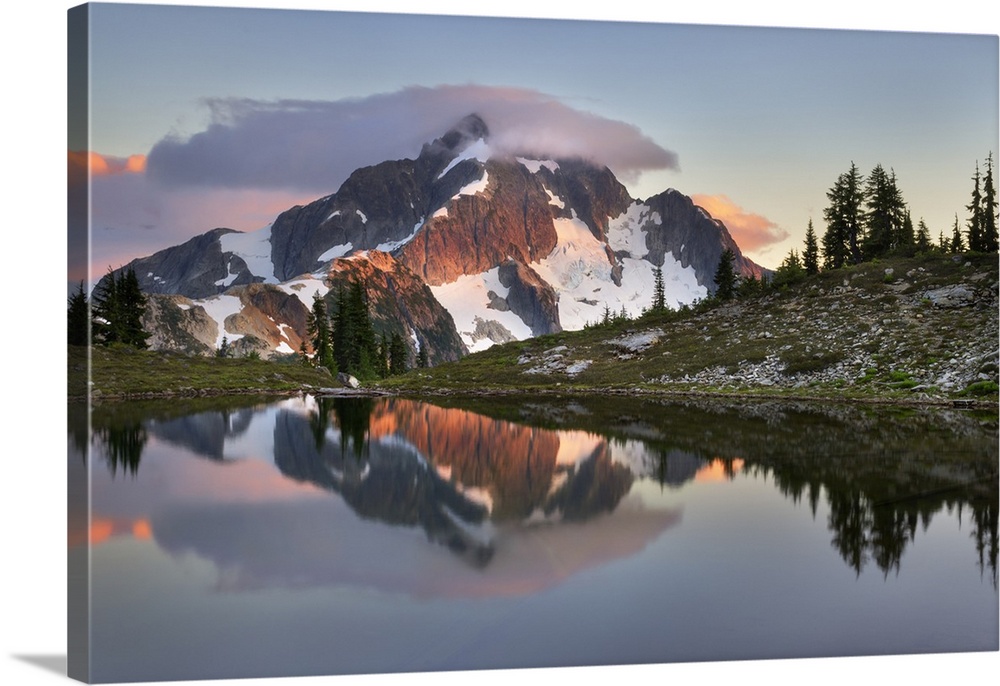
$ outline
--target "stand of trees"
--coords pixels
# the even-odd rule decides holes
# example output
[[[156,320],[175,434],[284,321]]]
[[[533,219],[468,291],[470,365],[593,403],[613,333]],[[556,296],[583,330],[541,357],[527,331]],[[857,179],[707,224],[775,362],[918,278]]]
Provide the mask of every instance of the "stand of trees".
[[[376,335],[372,321],[367,293],[362,283],[353,281],[347,289],[338,289],[331,312],[327,298],[316,296],[308,318],[308,333],[312,349],[312,364],[328,368],[332,373],[345,372],[361,380],[371,380],[404,373],[410,369],[409,350],[402,336],[397,332]],[[426,366],[426,352],[421,350],[417,360]],[[304,347],[299,351],[305,357],[307,352]]]
[[[82,282],[76,292],[68,300],[68,344],[73,345],[86,345],[89,341],[96,345],[122,344],[141,349],[147,348],[150,335],[143,329],[142,318],[145,312],[147,299],[140,289],[133,267],[116,274],[110,268],[106,277],[100,282],[89,304]]]

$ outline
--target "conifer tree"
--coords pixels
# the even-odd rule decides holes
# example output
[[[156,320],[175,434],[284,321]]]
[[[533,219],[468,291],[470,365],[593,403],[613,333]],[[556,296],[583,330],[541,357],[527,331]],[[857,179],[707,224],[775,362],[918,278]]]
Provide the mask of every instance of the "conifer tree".
[[[334,355],[332,330],[325,299],[316,292],[313,299],[313,303],[307,318],[307,331],[310,338],[314,352],[314,363],[318,366],[327,368],[330,372],[335,374],[338,370]]]
[[[421,341],[417,358],[417,364],[419,368],[427,368],[429,365],[428,355],[425,344]]]
[[[732,250],[727,248],[722,254],[717,269],[714,279],[717,289],[715,294],[717,298],[724,301],[732,298],[735,293],[737,282],[737,278],[734,266],[734,262],[735,256]]]
[[[142,349],[148,347],[149,334],[145,332],[141,321],[146,309],[147,298],[141,291],[133,267],[117,275],[111,268],[99,284],[93,299],[92,310],[92,335],[97,343],[107,345],[119,343]]]
[[[974,184],[970,204],[965,207],[969,211],[970,215],[967,225],[968,246],[971,251],[982,251],[983,217],[982,196],[980,192],[980,174],[977,161],[973,178]]]
[[[220,345],[216,352],[216,357],[225,358],[229,356],[230,348],[229,344],[228,339],[224,334],[220,344]]]
[[[654,294],[652,308],[652,312],[662,312],[666,310],[665,295],[665,289],[661,265],[657,266],[654,273]]]
[[[141,290],[133,267],[130,266],[119,282],[120,288],[121,313],[123,318],[122,326],[124,337],[123,341],[128,345],[141,349],[147,348],[150,335],[143,329],[142,320],[146,310],[147,299]]]
[[[817,238],[813,226],[812,218],[809,220],[805,240],[805,248],[802,257],[803,267],[806,273],[811,275],[819,272],[819,256]]]
[[[409,351],[403,338],[399,333],[393,332],[390,342],[389,355],[389,375],[404,374],[409,368],[408,356],[409,358]]]
[[[830,203],[824,211],[824,218],[827,223],[827,229],[823,237],[824,267],[830,269],[840,268],[848,263],[856,264],[861,261],[861,242],[864,216],[862,211],[863,199],[862,185],[864,181],[856,165],[852,162],[850,170],[840,175],[835,184],[827,193]]]
[[[88,324],[90,319],[89,307],[82,280],[78,289],[68,300],[68,345],[83,346],[87,345],[89,338]]]
[[[806,273],[798,254],[794,249],[791,249],[775,272],[771,282],[772,287],[776,288],[780,288],[793,285],[803,279]]]
[[[962,235],[960,230],[958,217],[956,213],[952,237],[949,247],[949,251],[953,254],[963,252],[965,248],[963,241]]]
[[[998,252],[998,217],[997,212],[998,204],[994,182],[992,151],[987,155],[987,169],[983,180],[982,207],[981,217],[982,221],[981,227],[982,251],[987,252]]]
[[[916,233],[915,244],[918,252],[928,252],[931,248],[931,240],[929,234],[929,230],[923,218],[921,218],[918,223],[917,234]]]

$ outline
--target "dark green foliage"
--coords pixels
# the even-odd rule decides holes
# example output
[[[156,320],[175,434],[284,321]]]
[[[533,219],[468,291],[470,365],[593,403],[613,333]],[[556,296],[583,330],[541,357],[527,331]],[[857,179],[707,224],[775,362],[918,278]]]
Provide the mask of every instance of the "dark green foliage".
[[[666,310],[665,291],[663,276],[661,266],[657,266],[654,275],[654,295],[651,310],[657,313],[662,312]]]
[[[381,370],[385,365],[372,324],[366,290],[363,284],[357,281],[351,283],[346,291],[342,288],[338,289],[336,309],[333,318],[333,352],[337,368],[363,381],[379,378]]]
[[[819,254],[817,237],[814,230],[812,221],[810,218],[808,225],[805,241],[805,248],[802,257],[803,267],[806,273],[811,275],[819,272]]]
[[[334,374],[338,372],[338,366],[334,358],[333,335],[325,300],[316,293],[307,320],[307,332],[310,337],[314,353],[314,364],[327,369]]]
[[[877,164],[866,180],[864,194],[866,211],[864,215],[865,234],[863,255],[866,260],[884,256],[907,242],[912,243],[912,222],[909,226],[909,236],[905,234],[905,227],[906,208],[897,185],[894,171],[888,174]]]
[[[949,252],[953,253],[959,253],[964,251],[965,247],[959,225],[959,221],[956,213],[951,241],[948,247]]]
[[[984,214],[983,209],[982,196],[980,190],[980,181],[981,179],[977,160],[973,178],[974,184],[970,204],[965,207],[970,212],[970,216],[967,225],[968,246],[970,250],[977,251],[983,251],[982,245]]]
[[[141,291],[133,268],[129,267],[127,271],[117,274],[109,269],[108,275],[100,283],[93,299],[92,308],[92,334],[95,343],[106,345],[119,343],[142,349],[147,348],[149,335],[143,328],[141,321],[146,309],[146,297]]]
[[[981,205],[981,231],[982,251],[987,252],[998,252],[998,240],[997,211],[998,205],[994,183],[993,172],[992,151],[987,157],[987,167],[983,182],[983,189]]]
[[[835,184],[827,193],[830,203],[823,213],[828,227],[823,237],[824,267],[828,269],[834,269],[842,267],[849,263],[856,264],[861,261],[860,242],[864,217],[862,209],[864,198],[862,187],[864,180],[856,166],[852,161],[850,170],[840,175]]]
[[[89,339],[89,323],[90,317],[88,301],[81,281],[78,289],[68,300],[68,345],[86,346]]]
[[[409,368],[409,351],[405,342],[402,337],[398,333],[393,332],[390,342],[389,353],[389,375],[404,374]]]
[[[918,252],[928,252],[932,247],[929,234],[929,230],[923,218],[921,218],[918,223],[915,241],[916,248]]]
[[[771,282],[771,287],[779,289],[785,287],[791,286],[800,282],[806,277],[806,272],[796,251],[793,248],[784,259],[781,264],[775,272]]]
[[[417,358],[417,366],[420,368],[427,368],[429,364],[428,357],[425,345],[422,342],[419,347],[419,350]]]
[[[727,248],[721,256],[714,279],[717,289],[715,294],[717,298],[724,301],[732,299],[736,292],[737,278],[734,265],[735,256],[732,250]]]
[[[753,297],[763,292],[767,286],[767,282],[762,279],[758,279],[752,274],[740,279],[737,288],[736,295],[740,298],[748,298]]]
[[[222,339],[221,343],[216,353],[216,357],[223,358],[229,357],[230,353],[230,348],[227,337],[224,335]]]

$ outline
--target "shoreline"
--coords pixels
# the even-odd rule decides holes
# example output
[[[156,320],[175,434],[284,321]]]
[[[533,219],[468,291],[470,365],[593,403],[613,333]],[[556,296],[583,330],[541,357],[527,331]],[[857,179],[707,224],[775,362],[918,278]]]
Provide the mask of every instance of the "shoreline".
[[[189,399],[211,397],[259,395],[264,396],[287,397],[309,394],[319,397],[396,397],[419,398],[463,397],[474,398],[529,396],[563,397],[588,396],[630,397],[668,400],[711,399],[734,401],[758,401],[885,406],[889,407],[988,410],[1000,412],[1000,407],[995,399],[962,398],[896,398],[873,396],[784,395],[743,390],[730,392],[704,389],[660,389],[612,387],[583,389],[570,386],[546,388],[511,388],[469,389],[441,388],[431,389],[341,388],[304,386],[296,389],[268,389],[264,388],[232,389],[197,389],[150,391],[131,393],[102,393],[89,397],[92,403],[166,399]],[[67,403],[82,403],[87,401],[87,395],[67,396]]]

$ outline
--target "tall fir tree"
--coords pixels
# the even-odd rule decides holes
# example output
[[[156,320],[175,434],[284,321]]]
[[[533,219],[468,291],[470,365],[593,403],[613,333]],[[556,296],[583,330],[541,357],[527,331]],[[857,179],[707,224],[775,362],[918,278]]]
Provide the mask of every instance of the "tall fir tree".
[[[974,175],[972,179],[974,183],[970,204],[965,207],[969,212],[969,218],[967,225],[968,248],[972,251],[983,251],[982,241],[983,231],[983,215],[982,196],[980,190],[980,183],[981,179],[977,160]]]
[[[952,238],[949,247],[949,252],[954,254],[963,252],[965,248],[957,214],[956,213],[953,228]]]
[[[89,326],[90,318],[89,303],[81,280],[77,291],[68,299],[68,345],[85,346],[90,339]]]
[[[872,259],[886,255],[903,245],[912,244],[912,222],[907,229],[905,222],[906,210],[896,179],[895,172],[886,173],[880,164],[876,166],[866,179],[864,194],[866,211],[864,215],[865,234],[863,244],[863,254],[865,259]]]
[[[654,294],[652,308],[652,312],[662,312],[666,310],[665,293],[665,288],[662,270],[662,266],[657,266],[654,272]]]
[[[864,218],[863,209],[864,194],[862,187],[865,180],[853,161],[849,171],[840,175],[835,184],[827,193],[829,204],[824,210],[824,218],[828,226],[823,237],[824,267],[830,269],[840,268],[849,263],[856,264],[862,260],[861,244]]]
[[[998,217],[997,212],[998,204],[994,182],[992,151],[988,154],[986,162],[987,166],[983,179],[982,208],[981,216],[982,220],[982,251],[987,252],[998,252]]]
[[[720,259],[714,279],[714,282],[717,287],[715,295],[717,298],[724,301],[732,299],[736,291],[737,281],[737,277],[734,265],[735,256],[732,250],[727,248],[720,257]]]
[[[336,361],[334,356],[333,335],[325,298],[316,293],[313,299],[313,304],[307,316],[307,332],[310,338],[314,354],[313,362],[318,366],[327,368],[331,373],[336,374],[338,370]]]
[[[393,332],[390,339],[389,358],[389,375],[396,375],[405,373],[409,368],[409,350],[402,336],[397,332]]]
[[[928,252],[932,246],[928,227],[922,217],[918,222],[917,231],[915,239],[915,245],[918,252]]]
[[[147,299],[141,291],[133,266],[117,273],[109,268],[108,274],[100,282],[94,295],[91,308],[92,322],[91,333],[95,343],[107,345],[118,343],[142,349],[147,348],[149,335],[144,329],[142,319],[146,311]]]
[[[805,246],[802,257],[803,268],[808,275],[817,274],[819,270],[819,255],[817,238],[814,229],[812,219],[809,219],[805,240]]]

